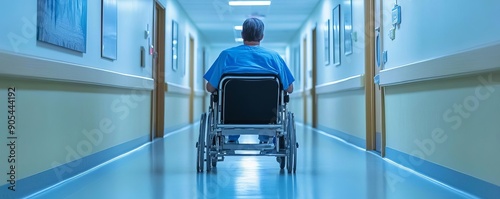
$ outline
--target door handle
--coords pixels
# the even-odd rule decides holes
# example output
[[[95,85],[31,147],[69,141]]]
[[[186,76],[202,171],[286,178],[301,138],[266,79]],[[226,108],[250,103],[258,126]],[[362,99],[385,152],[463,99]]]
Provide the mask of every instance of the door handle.
[[[381,49],[380,40],[380,27],[377,27],[375,30],[376,38],[375,45],[376,63],[377,67],[381,67],[381,51],[380,47]]]

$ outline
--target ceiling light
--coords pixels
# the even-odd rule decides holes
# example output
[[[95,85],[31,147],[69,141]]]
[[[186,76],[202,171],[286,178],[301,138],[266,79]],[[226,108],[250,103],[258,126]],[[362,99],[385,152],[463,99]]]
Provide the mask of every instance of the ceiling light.
[[[234,29],[237,30],[242,30],[242,26],[234,26]]]
[[[271,3],[271,1],[230,1],[228,2],[230,6],[269,6]]]

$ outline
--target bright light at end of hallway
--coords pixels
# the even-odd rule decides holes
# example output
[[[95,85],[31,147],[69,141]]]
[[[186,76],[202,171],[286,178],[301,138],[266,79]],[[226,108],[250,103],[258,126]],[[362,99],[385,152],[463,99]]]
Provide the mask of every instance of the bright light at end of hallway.
[[[230,6],[267,6],[271,5],[271,1],[230,1],[228,2]]]

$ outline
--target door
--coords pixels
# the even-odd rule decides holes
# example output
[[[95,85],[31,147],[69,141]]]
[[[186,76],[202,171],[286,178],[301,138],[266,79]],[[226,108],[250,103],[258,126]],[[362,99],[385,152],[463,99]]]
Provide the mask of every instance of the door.
[[[369,81],[365,81],[366,94],[367,120],[367,150],[372,150],[378,153],[382,156],[385,156],[385,137],[384,88],[378,85],[379,72],[383,69],[384,63],[383,43],[382,40],[383,38],[382,25],[383,20],[382,15],[382,0],[365,0],[365,20],[366,22],[365,27],[366,33],[370,38],[366,43],[366,64],[365,66],[366,76]]]
[[[385,125],[384,88],[378,85],[378,81],[379,73],[383,68],[385,63],[383,43],[383,39],[382,35],[384,35],[382,31],[383,21],[382,17],[382,13],[383,5],[382,7],[383,0],[375,0],[375,31],[376,35],[375,46],[376,67],[372,67],[375,69],[374,74],[374,78],[377,83],[375,86],[375,127],[376,125],[375,134],[375,151],[379,152],[383,156],[385,156]]]
[[[160,138],[164,136],[164,124],[165,102],[165,91],[166,87],[165,80],[165,8],[155,1],[155,7],[153,15],[154,24],[153,25],[153,42],[155,52],[153,54],[153,76],[155,84],[153,92],[152,103],[152,139],[156,138]]]
[[[303,48],[302,55],[303,59],[302,57],[303,79],[303,84],[302,86],[303,90],[302,94],[303,102],[303,123],[306,124],[308,123],[308,113],[307,115],[308,110],[307,106],[308,102],[307,97],[308,99],[308,89],[307,84],[309,77],[307,67],[307,37],[304,37],[302,43]]]
[[[317,128],[318,127],[318,123],[317,119],[318,115],[317,110],[317,97],[316,93],[317,77],[317,71],[316,73],[317,67],[317,58],[318,60],[317,53],[317,27],[315,27],[312,31],[312,59],[311,80],[311,86],[312,84],[311,93],[311,105],[310,103],[311,111],[311,123],[313,128]]]

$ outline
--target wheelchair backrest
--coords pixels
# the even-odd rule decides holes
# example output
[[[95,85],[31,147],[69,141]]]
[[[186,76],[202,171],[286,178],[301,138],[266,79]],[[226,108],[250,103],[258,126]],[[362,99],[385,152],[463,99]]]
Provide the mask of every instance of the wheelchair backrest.
[[[222,79],[219,85],[219,95],[220,97],[219,104],[221,108],[221,124],[276,124],[278,120],[277,119],[281,93],[282,91],[280,82],[277,76],[273,75],[225,75]]]

